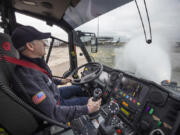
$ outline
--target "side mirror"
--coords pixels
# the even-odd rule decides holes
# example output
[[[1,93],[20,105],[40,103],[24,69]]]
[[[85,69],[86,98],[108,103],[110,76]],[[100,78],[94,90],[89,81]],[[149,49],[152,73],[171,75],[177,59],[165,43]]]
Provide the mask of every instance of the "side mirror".
[[[78,46],[84,46],[88,45],[87,46],[91,45],[91,53],[97,53],[98,50],[96,34],[94,33],[87,32],[75,31],[74,34],[74,38],[73,36],[74,40],[74,43]]]

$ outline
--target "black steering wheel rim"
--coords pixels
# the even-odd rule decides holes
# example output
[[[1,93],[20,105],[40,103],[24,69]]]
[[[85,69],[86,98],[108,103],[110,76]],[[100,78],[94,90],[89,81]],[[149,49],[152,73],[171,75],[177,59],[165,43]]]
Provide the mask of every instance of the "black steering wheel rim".
[[[99,77],[100,73],[101,74],[103,70],[103,65],[97,62],[90,62],[85,64],[84,64],[78,67],[72,72],[72,76],[74,76],[79,70],[80,69],[82,68],[91,65],[89,66],[96,65],[94,66],[98,67],[98,69],[91,73],[87,75],[88,77],[86,78],[90,77],[88,78],[92,77],[93,78],[86,80],[88,81],[82,81],[82,78],[87,77],[85,76],[80,79],[80,82],[76,81],[76,79],[72,80],[71,84],[72,83],[74,85],[79,85],[91,82],[92,81]]]

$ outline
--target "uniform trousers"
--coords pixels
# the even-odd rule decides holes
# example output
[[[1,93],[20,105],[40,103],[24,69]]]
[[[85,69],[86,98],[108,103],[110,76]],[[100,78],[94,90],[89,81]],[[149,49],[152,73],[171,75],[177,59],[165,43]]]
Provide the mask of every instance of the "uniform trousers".
[[[59,89],[61,98],[60,99],[61,105],[71,106],[74,105],[86,105],[88,102],[89,97],[83,97],[82,98],[83,94],[81,87],[74,85],[70,86],[60,87]]]

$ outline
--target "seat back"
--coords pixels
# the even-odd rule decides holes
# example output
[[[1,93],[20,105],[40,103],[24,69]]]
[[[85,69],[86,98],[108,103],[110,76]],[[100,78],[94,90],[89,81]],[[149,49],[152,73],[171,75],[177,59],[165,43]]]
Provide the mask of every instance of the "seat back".
[[[2,128],[8,132],[9,134],[16,135],[30,135],[34,133],[37,129],[38,128],[38,124],[32,113],[30,112],[26,109],[20,104],[18,103],[22,102],[14,93],[12,90],[11,85],[11,80],[13,79],[13,75],[15,67],[15,65],[7,62],[4,57],[7,56],[14,57],[18,58],[18,54],[16,50],[13,46],[9,36],[6,34],[0,33],[0,128]]]

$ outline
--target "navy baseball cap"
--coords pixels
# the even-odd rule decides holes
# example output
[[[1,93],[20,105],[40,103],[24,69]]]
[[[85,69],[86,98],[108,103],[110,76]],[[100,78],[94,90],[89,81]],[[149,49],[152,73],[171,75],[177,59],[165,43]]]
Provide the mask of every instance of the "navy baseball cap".
[[[25,46],[27,42],[30,42],[34,40],[40,40],[49,38],[52,35],[49,33],[43,33],[39,31],[33,27],[29,26],[23,26],[16,28],[13,32],[11,37],[12,39],[12,41],[14,46],[17,50],[22,47]]]

